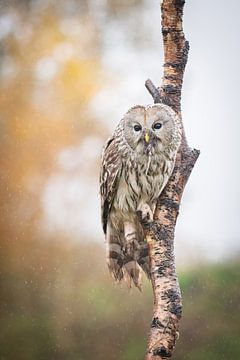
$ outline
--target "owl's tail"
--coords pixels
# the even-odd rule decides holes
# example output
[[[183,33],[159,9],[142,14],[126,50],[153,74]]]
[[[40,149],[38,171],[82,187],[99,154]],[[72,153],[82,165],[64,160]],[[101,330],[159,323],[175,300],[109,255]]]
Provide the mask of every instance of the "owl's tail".
[[[122,268],[123,272],[123,277],[129,288],[133,287],[132,286],[132,282],[141,292],[142,290],[142,272],[140,267],[137,262],[133,259],[129,258],[128,260],[125,259],[126,262],[125,263]]]
[[[123,268],[122,270],[123,264],[123,259],[124,257],[121,244],[120,243],[112,242],[107,241],[106,248],[106,258],[109,271],[113,278],[118,282],[120,282],[123,278]]]
[[[150,265],[149,252],[148,248],[148,244],[143,240],[140,244],[139,243],[140,247],[137,258],[137,261],[140,266],[145,273],[149,280],[150,278],[151,280]]]
[[[107,262],[110,273],[115,281],[119,282],[124,280],[130,289],[133,283],[141,292],[142,288],[142,269],[150,280],[149,264],[148,255],[141,257],[137,260],[132,257],[128,256],[124,256],[124,251],[120,245],[112,244],[109,248],[113,250],[107,251]]]
[[[138,246],[138,250],[134,251],[131,256],[127,255],[125,255],[124,259],[124,263],[122,269],[123,273],[123,277],[128,286],[131,288],[132,284],[133,283],[141,292],[142,288],[142,270],[144,271],[148,278],[149,279],[151,278],[150,273],[150,268],[148,252],[148,247],[146,243],[141,242]]]
[[[125,281],[129,288],[131,288],[133,283],[141,291],[142,283],[142,271],[138,263],[134,258],[133,254],[131,255],[127,255],[124,248],[123,248],[122,244],[114,242],[108,241],[107,244],[106,251],[107,263],[110,273],[115,281],[119,282],[123,280]],[[111,237],[110,240],[114,240]]]
[[[148,251],[148,247],[146,242],[142,239],[137,239],[137,234],[139,238],[139,234],[134,231],[130,232],[125,232],[124,236],[121,237],[121,240],[116,234],[114,228],[109,227],[107,232],[106,241],[106,251],[107,263],[110,273],[114,279],[118,282],[124,280],[130,289],[133,284],[140,290],[142,289],[142,269],[146,274],[149,279],[150,277],[149,262]]]

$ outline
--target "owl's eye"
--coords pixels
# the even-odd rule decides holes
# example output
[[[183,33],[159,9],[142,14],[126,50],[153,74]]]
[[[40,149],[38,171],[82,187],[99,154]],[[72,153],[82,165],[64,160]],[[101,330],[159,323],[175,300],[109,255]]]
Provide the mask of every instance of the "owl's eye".
[[[134,125],[134,129],[137,133],[138,132],[142,130],[142,126],[140,125]]]
[[[153,129],[157,130],[161,128],[162,126],[162,124],[158,122],[153,125]]]

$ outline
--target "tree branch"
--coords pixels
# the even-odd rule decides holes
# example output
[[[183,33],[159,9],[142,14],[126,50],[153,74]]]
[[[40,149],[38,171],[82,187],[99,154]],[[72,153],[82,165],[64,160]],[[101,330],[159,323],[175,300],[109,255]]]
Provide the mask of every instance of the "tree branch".
[[[170,358],[172,354],[179,335],[179,322],[182,312],[182,305],[180,289],[175,268],[174,245],[174,237],[175,227],[182,195],[186,184],[199,155],[199,151],[188,146],[185,135],[183,130],[182,142],[178,151],[174,169],[166,187],[159,197],[156,210],[154,215],[154,219],[144,220],[142,223],[149,246],[149,253],[151,265],[151,276],[154,298],[154,304],[153,317],[149,337],[146,357],[145,360],[156,360]],[[177,112],[181,120],[181,94],[184,72],[189,50],[189,45],[185,38],[182,27],[182,21],[184,0],[163,0],[161,7],[162,15],[162,29],[164,48],[164,74],[161,87],[158,90],[151,81],[147,80],[145,84],[153,98],[154,102],[161,102],[171,107]]]
[[[160,103],[161,101],[159,90],[158,90],[150,79],[148,79],[147,81],[146,79],[145,85],[148,91],[149,91],[153,98],[155,104],[156,103]]]

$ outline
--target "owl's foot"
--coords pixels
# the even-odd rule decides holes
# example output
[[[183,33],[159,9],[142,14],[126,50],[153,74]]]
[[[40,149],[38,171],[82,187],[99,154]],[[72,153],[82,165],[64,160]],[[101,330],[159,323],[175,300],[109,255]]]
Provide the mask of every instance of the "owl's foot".
[[[137,210],[137,215],[141,223],[142,221],[144,224],[148,224],[148,223],[153,221],[153,213],[149,205],[145,203],[139,206]]]

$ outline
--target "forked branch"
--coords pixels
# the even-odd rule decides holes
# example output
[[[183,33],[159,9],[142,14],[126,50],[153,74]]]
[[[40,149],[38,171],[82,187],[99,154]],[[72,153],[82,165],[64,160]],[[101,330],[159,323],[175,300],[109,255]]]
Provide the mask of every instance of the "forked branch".
[[[159,197],[157,207],[154,215],[154,219],[142,222],[149,246],[149,253],[151,264],[151,277],[154,296],[154,304],[153,317],[149,337],[146,356],[145,360],[156,360],[170,358],[172,354],[179,335],[179,321],[181,317],[182,309],[181,295],[177,276],[175,268],[174,247],[174,237],[175,227],[182,195],[186,184],[197,159],[199,155],[199,151],[188,146],[185,135],[183,130],[182,142],[178,151],[174,169],[171,177],[166,187]],[[160,88],[156,88],[150,79],[146,81],[146,87],[152,96],[155,103],[161,102],[173,108],[181,118],[181,94],[184,71],[187,60],[189,45],[185,38],[182,27],[183,6],[185,1],[181,0],[163,0],[161,5],[162,17],[162,30],[164,49],[164,74]]]

